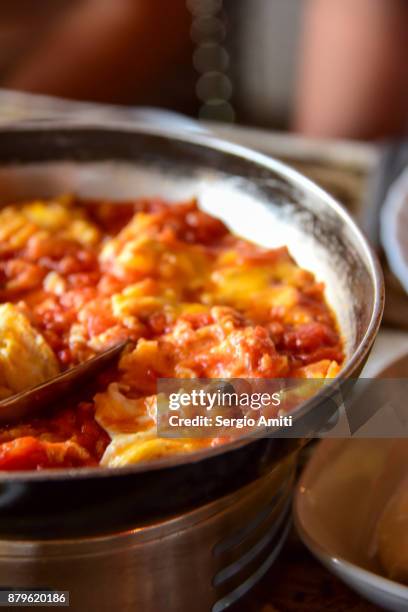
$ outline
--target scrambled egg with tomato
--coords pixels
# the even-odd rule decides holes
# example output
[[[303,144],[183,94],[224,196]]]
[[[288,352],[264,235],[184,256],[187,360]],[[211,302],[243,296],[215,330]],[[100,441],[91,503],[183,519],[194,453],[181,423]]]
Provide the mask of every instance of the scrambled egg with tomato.
[[[0,305],[0,396],[4,398],[25,389],[39,384],[57,375],[59,371],[58,363],[54,353],[43,337],[30,323],[29,319],[12,304],[7,303]]]
[[[130,339],[132,348],[125,351],[116,367],[100,376],[82,398],[72,397],[43,416],[0,428],[0,469],[10,470],[91,465],[119,466],[184,452],[223,442],[209,439],[162,439],[157,436],[157,380],[161,378],[321,378],[336,376],[344,359],[342,342],[334,316],[324,299],[324,286],[309,272],[299,267],[284,247],[268,251],[231,234],[223,223],[201,211],[194,200],[171,205],[156,199],[119,203],[83,201],[68,196],[49,201],[38,201],[8,206],[0,211],[0,397],[4,397],[47,380],[59,372],[85,360],[120,340]]]

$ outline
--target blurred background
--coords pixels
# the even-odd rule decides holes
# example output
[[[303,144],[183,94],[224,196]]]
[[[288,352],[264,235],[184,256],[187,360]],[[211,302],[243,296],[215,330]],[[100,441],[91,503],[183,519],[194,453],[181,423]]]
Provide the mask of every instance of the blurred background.
[[[54,95],[71,99],[133,105],[158,106],[199,117],[293,131],[311,136],[368,140],[404,134],[407,127],[408,72],[406,66],[408,47],[408,3],[404,0],[170,0],[2,0],[0,7],[0,88]]]
[[[408,0],[0,0],[0,125],[12,121],[66,117],[102,122],[113,120],[167,122],[179,129],[198,126],[173,114],[152,112],[152,106],[212,122],[201,125],[222,137],[244,144],[283,160],[320,184],[344,205],[365,230],[380,257],[386,280],[385,322],[365,376],[373,376],[408,353],[408,117]],[[271,604],[270,576],[265,578],[254,604],[247,610],[353,610],[375,612],[310,558],[295,537],[286,547],[275,572],[276,600]],[[121,107],[98,106],[94,102]]]

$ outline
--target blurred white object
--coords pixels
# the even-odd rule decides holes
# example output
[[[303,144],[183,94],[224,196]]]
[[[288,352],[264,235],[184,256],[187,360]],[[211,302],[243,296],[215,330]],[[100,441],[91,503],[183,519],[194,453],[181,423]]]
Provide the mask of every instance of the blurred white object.
[[[390,189],[385,201],[384,205],[381,210],[380,225],[380,237],[390,266],[394,274],[398,278],[406,292],[408,292],[408,168],[406,168]]]
[[[382,328],[379,333],[374,344],[372,351],[364,368],[361,375],[364,378],[373,378],[392,363],[405,355],[408,355],[408,333],[402,331]]]

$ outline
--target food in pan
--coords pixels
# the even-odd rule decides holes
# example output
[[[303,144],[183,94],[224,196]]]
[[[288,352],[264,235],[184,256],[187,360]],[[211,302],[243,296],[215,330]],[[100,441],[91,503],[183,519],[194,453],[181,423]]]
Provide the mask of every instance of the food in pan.
[[[54,353],[37,329],[31,325],[29,318],[14,305],[10,303],[0,304],[0,397],[4,398],[25,389],[39,384],[57,375],[59,371],[58,361]]]
[[[134,344],[122,355],[118,367],[100,375],[95,388],[50,409],[47,414],[0,429],[0,470],[10,470],[84,466],[120,466],[222,443],[222,439],[160,439],[156,433],[156,381],[160,378],[323,378],[336,376],[343,362],[343,346],[334,316],[325,300],[324,285],[296,264],[285,247],[269,251],[231,234],[223,223],[200,210],[194,200],[171,205],[157,199],[120,203],[82,201],[73,197],[63,197],[49,201],[37,201],[7,206],[0,211],[0,328],[3,334],[0,355],[0,390],[3,397],[42,381],[90,357],[119,340],[127,338]]]
[[[381,516],[377,526],[377,543],[379,560],[388,577],[394,580],[408,584],[408,478],[399,487],[390,500]]]

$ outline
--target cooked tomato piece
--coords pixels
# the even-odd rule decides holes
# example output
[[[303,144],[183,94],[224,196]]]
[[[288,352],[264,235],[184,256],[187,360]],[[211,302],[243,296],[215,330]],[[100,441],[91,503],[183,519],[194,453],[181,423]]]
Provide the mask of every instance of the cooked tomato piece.
[[[54,443],[43,441],[33,437],[21,437],[0,445],[0,469],[5,470],[33,470],[43,468],[68,467],[76,467],[95,464],[97,463],[92,459],[85,449],[70,441]]]

